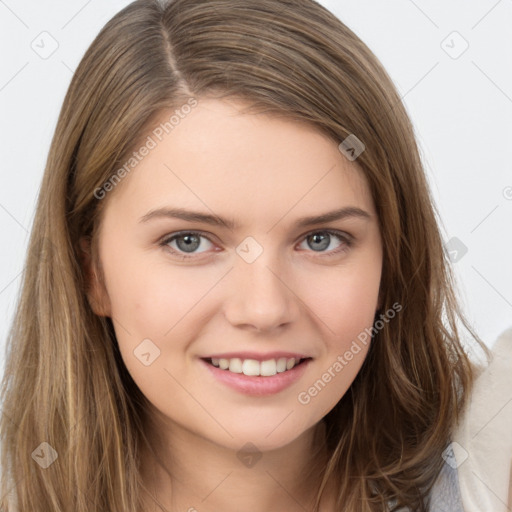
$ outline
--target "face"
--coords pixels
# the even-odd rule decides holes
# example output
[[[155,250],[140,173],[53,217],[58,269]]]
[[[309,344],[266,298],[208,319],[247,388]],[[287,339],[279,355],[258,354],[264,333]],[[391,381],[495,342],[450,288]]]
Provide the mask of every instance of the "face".
[[[238,109],[246,105],[232,100],[203,99],[160,141],[154,135],[155,146],[107,197],[97,243],[105,283],[94,282],[98,313],[112,317],[123,360],[134,381],[172,432],[185,432],[237,450],[249,441],[262,450],[282,447],[314,427],[344,395],[361,367],[370,345],[353,341],[372,324],[377,307],[382,261],[381,240],[372,198],[362,172],[339,151],[337,143],[305,124],[259,114],[241,114]],[[339,215],[314,219],[335,212]]]

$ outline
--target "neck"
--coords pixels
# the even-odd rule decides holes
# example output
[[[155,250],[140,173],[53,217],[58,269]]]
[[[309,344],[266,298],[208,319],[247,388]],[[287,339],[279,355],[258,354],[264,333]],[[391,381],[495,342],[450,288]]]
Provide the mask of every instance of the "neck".
[[[142,476],[145,488],[150,495],[147,500],[149,506],[143,511],[164,510],[170,512],[212,512],[220,510],[224,512],[235,512],[241,510],[248,512],[276,512],[284,510],[290,512],[312,510],[320,483],[321,473],[327,461],[327,454],[323,442],[325,434],[324,424],[321,422],[284,447],[264,452],[236,452],[175,425],[170,429],[168,425],[166,430],[150,428],[144,430],[151,446],[142,448]]]

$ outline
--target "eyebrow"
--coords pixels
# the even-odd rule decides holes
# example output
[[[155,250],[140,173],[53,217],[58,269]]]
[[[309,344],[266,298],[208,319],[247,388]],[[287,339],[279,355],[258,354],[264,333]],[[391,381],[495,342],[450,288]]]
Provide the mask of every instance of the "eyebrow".
[[[149,212],[139,219],[139,222],[144,223],[156,218],[174,218],[192,222],[198,222],[220,227],[225,227],[233,231],[238,227],[236,222],[231,219],[226,219],[218,216],[196,211],[189,210],[182,208],[158,208]],[[359,218],[365,220],[371,219],[372,215],[366,211],[354,206],[350,206],[313,216],[309,216],[298,218],[294,223],[297,227],[302,228],[318,224],[326,223],[347,218]]]

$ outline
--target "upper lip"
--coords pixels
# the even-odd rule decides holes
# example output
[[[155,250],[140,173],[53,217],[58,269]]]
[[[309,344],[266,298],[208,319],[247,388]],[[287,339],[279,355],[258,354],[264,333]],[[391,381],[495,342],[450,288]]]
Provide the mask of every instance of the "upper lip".
[[[305,359],[311,357],[306,355],[297,353],[280,351],[269,352],[264,354],[253,352],[247,352],[237,352],[221,353],[209,355],[202,359],[231,359],[235,358],[246,359],[250,359],[260,361],[264,361],[273,359],[288,358],[286,359],[295,358],[296,360],[301,359]]]

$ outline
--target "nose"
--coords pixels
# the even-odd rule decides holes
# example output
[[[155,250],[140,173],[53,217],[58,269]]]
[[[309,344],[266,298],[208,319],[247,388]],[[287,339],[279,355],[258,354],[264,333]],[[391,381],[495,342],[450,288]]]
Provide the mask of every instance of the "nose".
[[[289,274],[283,271],[283,264],[277,264],[278,258],[271,258],[264,252],[256,261],[249,263],[238,257],[234,267],[229,276],[231,286],[224,307],[226,319],[235,327],[264,332],[269,332],[294,322],[300,315],[299,300],[293,290],[293,285],[290,281]]]

